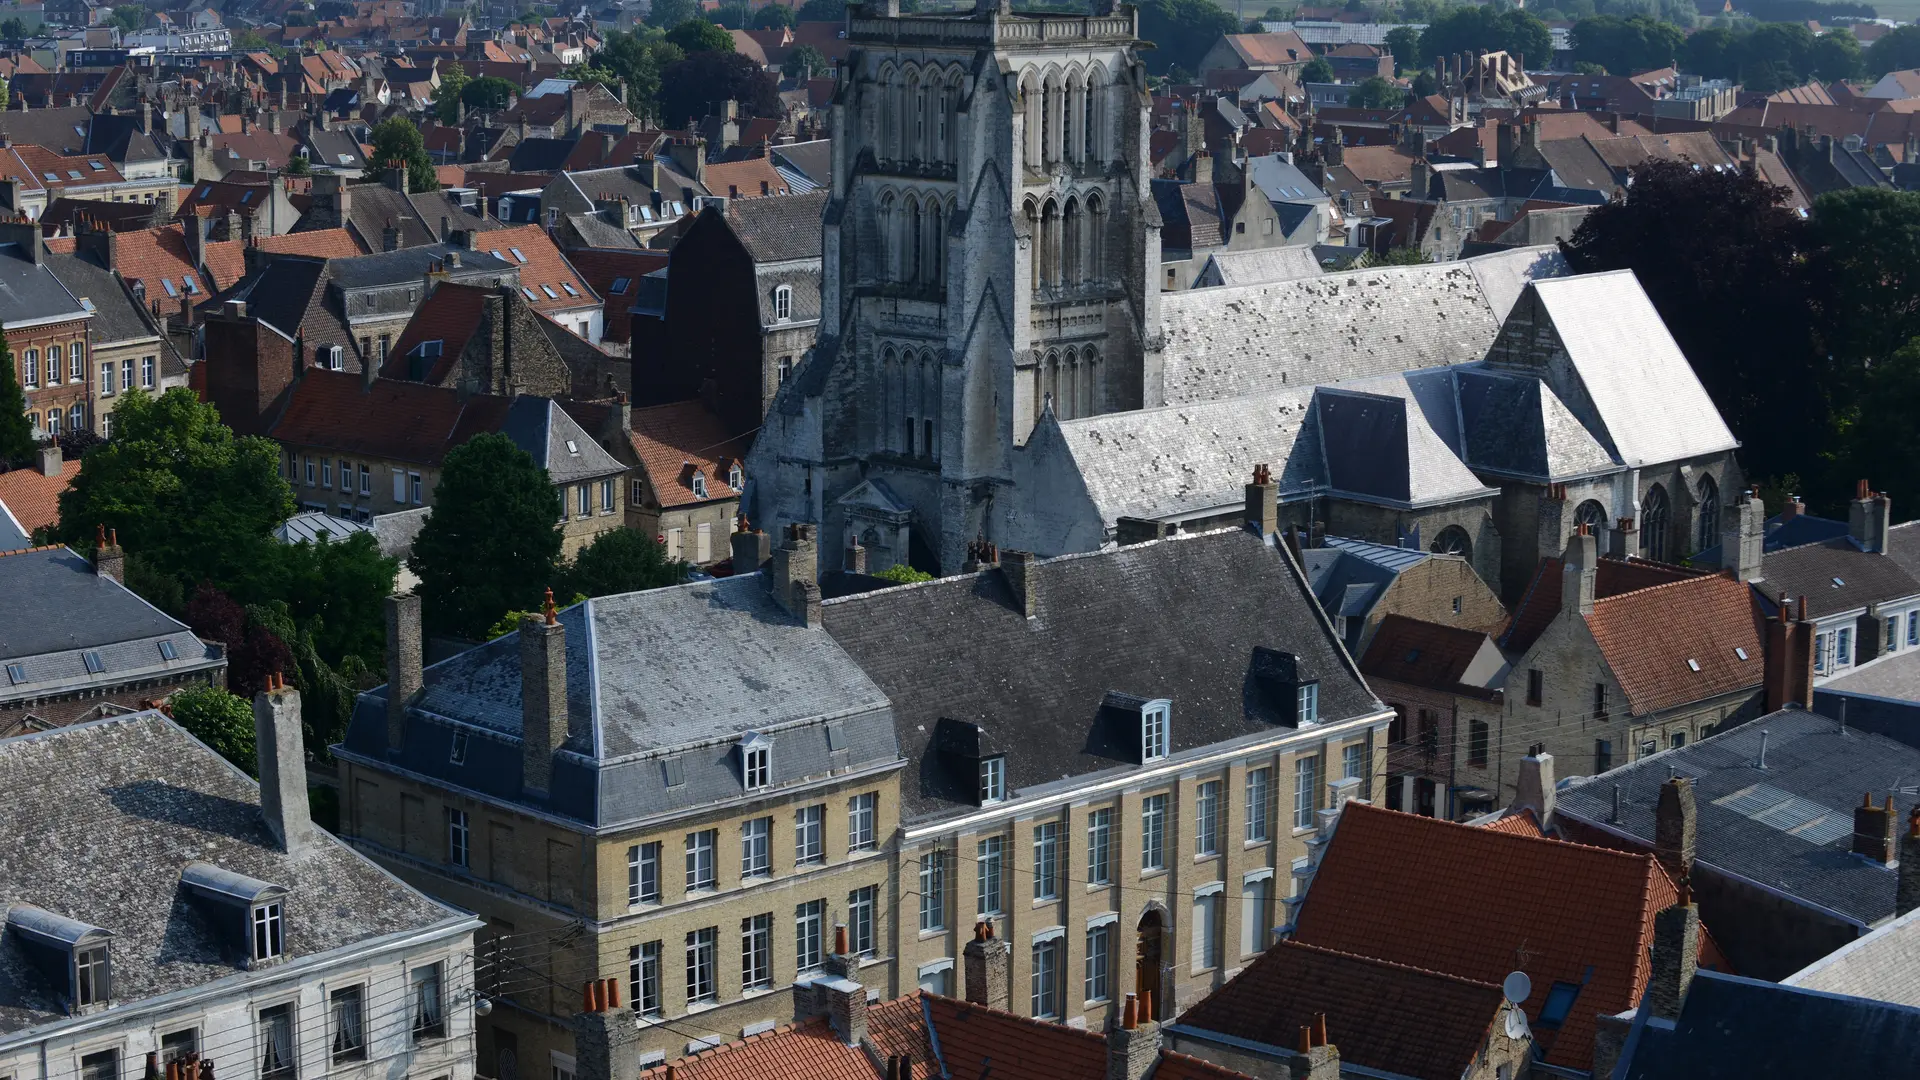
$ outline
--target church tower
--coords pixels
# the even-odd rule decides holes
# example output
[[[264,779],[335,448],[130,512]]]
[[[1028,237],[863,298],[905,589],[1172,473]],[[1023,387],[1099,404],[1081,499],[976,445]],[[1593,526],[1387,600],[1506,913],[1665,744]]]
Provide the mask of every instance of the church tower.
[[[779,396],[749,460],[749,514],[764,529],[799,521],[819,521],[823,561],[833,566],[848,543],[862,543],[871,570],[905,562],[935,572],[957,573],[972,538],[995,539],[994,498],[1010,484],[1012,458],[1045,408],[1064,418],[1143,407],[1147,339],[1158,330],[1159,221],[1151,195],[1148,147],[1150,109],[1133,8],[1098,0],[1090,14],[1016,14],[990,0],[970,12],[902,16],[895,0],[849,11],[849,60],[835,69],[832,193],[823,214],[822,314],[816,349]]]

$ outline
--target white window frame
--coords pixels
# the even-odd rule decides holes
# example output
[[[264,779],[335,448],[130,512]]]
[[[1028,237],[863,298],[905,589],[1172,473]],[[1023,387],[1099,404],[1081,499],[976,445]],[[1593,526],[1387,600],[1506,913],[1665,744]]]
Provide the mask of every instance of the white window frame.
[[[757,733],[748,733],[741,740],[741,774],[743,786],[747,791],[761,791],[771,786],[771,739]]]
[[[853,955],[861,957],[873,957],[877,950],[877,922],[878,886],[868,885],[850,891],[848,897],[848,949]]]
[[[824,939],[825,902],[823,898],[797,904],[795,911],[796,951],[796,965],[798,972],[804,973],[817,970],[824,965]]]
[[[1061,858],[1061,844],[1064,828],[1060,822],[1035,822],[1033,829],[1033,899],[1036,903],[1060,899],[1059,876]]]
[[[1213,882],[1198,886],[1193,890],[1190,968],[1195,973],[1216,969],[1222,966],[1223,958],[1219,940],[1223,931],[1223,882]]]
[[[775,320],[779,322],[790,321],[792,316],[792,290],[790,286],[782,285],[774,290],[773,301]]]
[[[795,861],[797,865],[823,864],[826,859],[824,847],[824,825],[825,803],[800,807],[795,813]]]
[[[874,850],[877,845],[877,816],[878,792],[865,792],[854,795],[849,802],[849,838],[848,849],[850,854],[859,851]]]
[[[1166,832],[1169,815],[1170,796],[1164,792],[1143,797],[1141,804],[1141,869],[1144,874],[1163,871],[1167,868],[1166,847]]]
[[[742,879],[771,876],[771,863],[770,848],[773,819],[768,815],[744,820],[741,825],[742,864],[741,869]]]
[[[1005,797],[1005,758],[999,754],[980,760],[980,782],[979,797],[981,805],[987,805],[1003,801]]]
[[[662,943],[657,940],[631,946],[629,957],[629,999],[633,1008],[643,1016],[659,1016],[662,1012]]]
[[[470,827],[467,813],[463,810],[448,806],[447,811],[449,863],[462,868],[470,867]]]
[[[1317,789],[1320,772],[1320,759],[1318,754],[1303,754],[1297,756],[1295,761],[1296,783],[1293,827],[1296,831],[1312,828],[1314,821],[1313,816],[1318,807]]]
[[[1271,837],[1272,768],[1267,766],[1248,768],[1246,775],[1245,814],[1245,841],[1250,844],[1268,841]]]
[[[984,916],[1003,914],[1005,909],[1004,866],[1006,838],[998,835],[979,838],[976,846],[977,914]]]
[[[628,850],[629,890],[629,905],[656,904],[661,900],[660,871],[662,845],[658,840],[630,845]]]
[[[761,913],[742,918],[741,930],[742,966],[741,988],[743,992],[766,989],[772,987],[772,913]]]
[[[705,829],[687,833],[684,842],[686,867],[685,887],[688,893],[710,891],[717,887],[716,863],[717,829]]]
[[[1143,705],[1141,709],[1141,739],[1143,763],[1158,761],[1166,757],[1170,751],[1170,701],[1158,700]]]
[[[1217,856],[1220,852],[1221,794],[1222,785],[1219,780],[1208,780],[1197,784],[1195,794],[1196,809],[1195,818],[1195,857]]]
[[[1318,682],[1308,682],[1300,685],[1297,689],[1297,706],[1296,717],[1299,724],[1312,724],[1318,722]]]
[[[925,933],[940,931],[946,929],[946,883],[947,853],[938,849],[921,852],[919,862],[920,932]]]
[[[1088,844],[1087,885],[1092,886],[1106,886],[1112,884],[1113,825],[1114,811],[1110,806],[1091,809],[1088,816]]]
[[[1243,874],[1241,896],[1242,907],[1241,914],[1242,931],[1241,956],[1249,956],[1264,952],[1271,934],[1274,872],[1272,868],[1263,868]]]
[[[1065,958],[1064,931],[1058,927],[1035,934],[1031,944],[1030,1001],[1030,1014],[1036,1019],[1058,1019],[1063,1013],[1061,970]]]
[[[705,927],[687,932],[686,939],[687,1002],[689,1006],[714,1002],[718,997],[717,966],[717,927]]]
[[[1088,1005],[1110,1000],[1112,989],[1112,945],[1117,919],[1108,916],[1105,921],[1089,922],[1086,933],[1083,979],[1083,999]]]

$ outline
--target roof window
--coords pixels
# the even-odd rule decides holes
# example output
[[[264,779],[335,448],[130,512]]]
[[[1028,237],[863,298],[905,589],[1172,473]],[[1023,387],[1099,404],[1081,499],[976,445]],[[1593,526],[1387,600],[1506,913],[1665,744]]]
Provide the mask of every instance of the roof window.
[[[195,197],[202,200],[207,199],[210,195],[211,190],[210,185],[202,187]]]
[[[525,255],[516,247],[510,247],[509,250],[517,261],[523,264],[528,261]]]
[[[742,736],[741,743],[742,780],[744,788],[749,791],[761,790],[771,786],[771,738],[759,733],[749,732]]]
[[[169,297],[179,297],[179,291],[173,283],[171,279],[164,277],[160,279]]]
[[[54,172],[43,172],[43,177],[47,182],[54,183],[59,182],[59,177]]]
[[[1748,660],[1749,656],[1743,647],[1735,647],[1733,650],[1739,660],[1744,661]]]
[[[1557,1028],[1564,1024],[1581,989],[1579,984],[1564,982],[1555,982],[1549,992],[1542,1006],[1537,1022],[1540,1027]]]
[[[14,663],[6,665],[6,670],[10,685],[21,685],[28,681],[23,664]]]
[[[576,297],[580,295],[578,292],[570,283],[562,282],[561,285],[562,290],[569,296]]]
[[[1701,669],[1697,659],[1689,658],[1686,663],[1690,671],[1697,673],[1701,671]]]
[[[497,260],[505,261],[504,260],[501,254],[498,250],[490,249],[489,254]]]
[[[1845,587],[1845,581],[1841,578],[1836,576],[1831,578],[1832,586],[1836,588]]]
[[[249,202],[254,192],[250,190],[243,192],[240,201],[243,205]]]
[[[627,277],[617,277],[613,279],[608,291],[614,295],[623,295],[627,290],[631,283],[631,279]]]
[[[183,285],[186,293],[190,295],[199,292],[197,284],[191,274],[183,273],[182,278]]]
[[[700,499],[709,498],[705,474],[695,468],[691,478],[691,486],[694,497]]]
[[[522,290],[526,298],[530,301],[535,301],[539,298],[533,291],[531,287],[523,286]]]
[[[281,958],[284,952],[286,888],[202,862],[192,862],[182,869],[181,882],[190,899],[198,903],[216,928],[224,927],[223,942],[228,953],[249,967],[258,967]]]
[[[158,648],[163,660],[170,661],[174,660],[178,658],[177,651],[173,643],[168,640],[163,640],[159,642]]]
[[[70,179],[75,180],[80,180],[83,178],[83,174],[78,170],[69,169],[68,172]]]
[[[95,160],[90,160],[89,163],[90,168],[96,171],[104,171],[105,167],[102,162]]]
[[[1297,727],[1318,722],[1318,682],[1302,669],[1300,658],[1293,654],[1256,646],[1251,663],[1251,673],[1267,704],[1277,715],[1277,720]]]
[[[466,758],[469,735],[465,732],[455,732],[452,736],[449,761],[453,764],[464,764]]]
[[[98,674],[104,671],[104,663],[98,651],[92,650],[86,650],[82,655],[84,665],[87,671],[92,674]]]
[[[570,455],[577,456],[581,453],[576,440],[568,439],[565,444]]]
[[[24,903],[11,906],[5,922],[32,962],[56,985],[63,988],[71,1013],[108,1005],[111,999],[110,931]]]
[[[540,287],[547,297],[553,299],[558,299],[558,295],[553,288],[549,285],[542,284]]]

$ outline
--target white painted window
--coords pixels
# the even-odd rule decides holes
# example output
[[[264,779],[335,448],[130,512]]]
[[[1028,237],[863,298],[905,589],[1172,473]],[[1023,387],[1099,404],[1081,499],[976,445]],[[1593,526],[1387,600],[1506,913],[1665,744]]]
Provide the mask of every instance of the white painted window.
[[[1271,769],[1267,768],[1248,769],[1246,781],[1246,811],[1245,838],[1249,843],[1269,840],[1270,792]]]
[[[1156,871],[1166,869],[1165,835],[1168,815],[1168,795],[1163,793],[1146,797],[1142,801],[1142,871]]]
[[[1112,930],[1112,924],[1108,923],[1090,928],[1087,933],[1085,961],[1084,996],[1088,1003],[1104,1001],[1110,997],[1109,976]]]
[[[804,864],[824,862],[823,836],[825,804],[800,807],[796,813],[796,864]]]
[[[1033,900],[1042,901],[1057,899],[1059,894],[1058,879],[1060,852],[1061,825],[1056,822],[1044,822],[1035,824],[1033,834]]]
[[[742,860],[741,872],[743,877],[762,877],[770,874],[770,837],[772,825],[772,817],[761,817],[743,821],[741,828]]]
[[[652,941],[630,947],[630,975],[629,998],[635,1009],[645,1016],[658,1016],[662,1013],[661,992],[661,941]]]
[[[993,756],[982,760],[980,766],[980,778],[979,797],[982,805],[998,802],[1005,798],[1005,760],[1003,756]]]
[[[1060,967],[1063,952],[1061,938],[1055,937],[1034,943],[1032,955],[1031,988],[1031,1015],[1036,1018],[1054,1019],[1059,1017],[1061,1008]]]
[[[1199,856],[1217,855],[1219,851],[1220,797],[1221,785],[1219,781],[1207,781],[1198,785],[1196,791],[1196,840],[1195,854]]]
[[[742,923],[742,990],[764,989],[772,985],[771,956],[772,913],[763,913],[743,918]]]
[[[790,320],[792,316],[792,289],[788,286],[782,285],[774,290],[773,301],[775,319],[782,322]]]
[[[1304,724],[1317,722],[1318,688],[1317,683],[1307,683],[1298,688],[1298,699],[1297,716],[1298,722]]]
[[[1142,708],[1142,762],[1152,762],[1165,757],[1169,753],[1170,731],[1170,706],[1164,702],[1154,702]]]
[[[920,928],[922,932],[937,931],[945,928],[946,853],[941,851],[929,851],[920,855],[919,863]]]
[[[629,890],[629,905],[660,902],[660,879],[661,845],[658,841],[632,845],[628,849]]]
[[[695,532],[695,563],[704,564],[712,560],[711,527],[710,523],[703,522],[696,525]]]
[[[447,808],[448,836],[448,860],[450,864],[464,868],[470,866],[470,833],[468,816],[465,811],[453,808]]]
[[[1312,828],[1314,812],[1317,807],[1317,789],[1319,770],[1319,759],[1317,755],[1304,755],[1296,758],[1296,783],[1293,828],[1298,829]]]
[[[1112,829],[1113,811],[1107,807],[1088,811],[1088,849],[1087,882],[1091,885],[1110,884],[1112,879]]]
[[[877,793],[869,792],[856,795],[849,802],[849,851],[873,850],[877,842]]]
[[[1192,969],[1197,972],[1219,967],[1220,963],[1218,940],[1219,933],[1221,894],[1216,886],[1215,891],[1194,897],[1192,909],[1192,948],[1191,955]]]
[[[710,829],[688,833],[685,838],[685,884],[688,891],[709,890],[715,887],[715,850],[718,831]]]
[[[715,962],[715,949],[718,928],[708,927],[689,932],[686,936],[686,956],[687,1000],[689,1004],[709,1002],[717,998]]]
[[[823,963],[823,931],[825,900],[818,899],[796,905],[796,966],[798,971],[803,973],[820,968]]]
[[[977,913],[981,915],[997,915],[1003,911],[1003,883],[1002,864],[1005,841],[1003,837],[994,836],[981,839],[977,844],[976,859],[977,888],[978,894]]]
[[[848,948],[854,956],[872,957],[876,951],[876,921],[877,887],[871,885],[850,891],[848,899]]]
[[[1272,889],[1271,877],[1246,881],[1243,886],[1241,921],[1242,932],[1241,955],[1246,956],[1262,952],[1266,945],[1270,923],[1270,904]]]

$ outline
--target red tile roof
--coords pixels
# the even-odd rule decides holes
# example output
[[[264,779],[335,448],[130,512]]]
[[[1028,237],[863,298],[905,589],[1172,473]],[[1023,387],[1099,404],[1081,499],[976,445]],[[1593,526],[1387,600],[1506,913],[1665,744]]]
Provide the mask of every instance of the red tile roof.
[[[1546,834],[1542,830],[1532,809],[1523,809],[1516,813],[1510,813],[1482,827],[1509,834],[1539,838],[1544,838]]]
[[[62,155],[37,145],[13,144],[0,153],[0,178],[18,181],[25,189],[58,191],[65,187],[122,182],[123,178],[111,160],[103,155]]]
[[[1626,694],[1632,715],[1646,715],[1675,706],[1760,686],[1764,667],[1762,632],[1751,589],[1746,583],[1712,575],[1661,585],[1596,601],[1587,623],[1607,665]]]
[[[1039,1080],[1104,1080],[1107,1052],[1105,1037],[1101,1034],[1015,1015],[940,996],[924,995],[948,1075],[957,1078],[974,1078],[988,1075],[989,1066],[994,1080],[1016,1080],[1025,1076]]]
[[[1411,685],[1483,697],[1494,696],[1487,688],[1462,684],[1460,680],[1489,638],[1484,632],[1423,621],[1391,613],[1382,619],[1361,662],[1361,671],[1370,678],[1380,678]]]
[[[703,182],[709,191],[716,195],[732,195],[744,198],[753,198],[768,195],[782,196],[790,194],[785,178],[775,169],[770,159],[764,157],[726,163],[708,164]]]
[[[1530,649],[1561,609],[1562,560],[1556,557],[1542,559],[1501,643],[1510,652],[1523,653]],[[1598,599],[1701,575],[1707,572],[1663,563],[1602,557],[1597,566],[1595,595]]]
[[[441,386],[478,327],[484,313],[487,295],[493,290],[452,282],[443,282],[424,300],[404,329],[381,373],[384,379],[413,379],[409,355],[416,346],[424,342],[441,341],[441,357],[417,381]]]
[[[1540,1010],[1556,982],[1582,988],[1545,1056],[1548,1063],[1576,1068],[1591,1067],[1596,1016],[1635,1007],[1647,981],[1654,914],[1674,901],[1673,884],[1652,856],[1512,834],[1348,802],[1301,908],[1293,940],[1495,984],[1515,969],[1527,972],[1535,988],[1524,1007],[1538,1035]]]
[[[532,224],[487,231],[481,234],[475,245],[518,268],[523,295],[536,310],[547,313],[575,310],[600,304],[600,300],[568,263],[540,225]]]
[[[1329,1041],[1338,1048],[1342,1062],[1428,1080],[1453,1080],[1466,1074],[1487,1042],[1490,1027],[1500,1019],[1504,997],[1497,985],[1291,941],[1283,941],[1271,947],[1242,972],[1181,1016],[1177,1023],[1243,1039],[1293,1047],[1297,1030],[1312,1024],[1316,1013],[1325,1013]]]
[[[0,501],[29,536],[39,527],[55,525],[59,518],[58,496],[68,488],[80,469],[81,461],[75,460],[63,462],[60,472],[52,477],[44,476],[36,465],[12,470],[0,475]]]
[[[629,342],[631,338],[630,310],[637,297],[639,278],[667,266],[668,257],[665,251],[622,249],[574,249],[565,253],[566,257],[593,290],[605,300],[603,340],[616,343]],[[624,285],[618,292],[614,290],[615,283]]]
[[[874,1080],[878,1074],[860,1046],[844,1043],[823,1016],[734,1041],[642,1071],[642,1079],[672,1077],[676,1080]]]
[[[231,286],[244,276],[244,256],[239,241],[206,242],[203,247],[204,271],[196,268],[189,254],[182,225],[174,224],[160,228],[112,234],[115,268],[130,282],[141,281],[147,304],[159,303],[163,311],[174,310],[183,296],[196,304]],[[190,274],[196,287],[187,291],[186,279]]]
[[[702,502],[693,494],[692,479],[696,469],[706,477],[707,501],[736,498],[741,494],[726,482],[733,462],[743,461],[747,447],[743,435],[728,431],[723,421],[698,400],[633,410],[630,438],[651,491],[661,506],[669,508]]]
[[[260,250],[277,254],[291,254],[322,258],[349,258],[365,254],[345,228],[332,228],[256,238],[255,244]]]
[[[382,459],[437,465],[449,451],[476,434],[499,430],[511,399],[484,395],[463,397],[456,389],[379,378],[368,388],[359,374],[308,368],[292,390],[285,410],[268,435],[288,446],[308,446]]]

